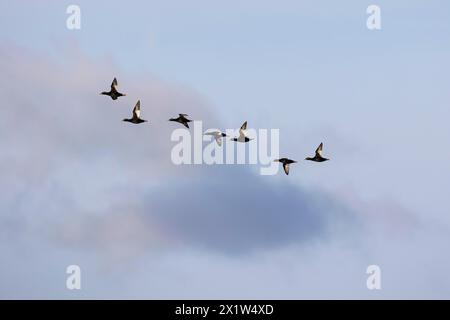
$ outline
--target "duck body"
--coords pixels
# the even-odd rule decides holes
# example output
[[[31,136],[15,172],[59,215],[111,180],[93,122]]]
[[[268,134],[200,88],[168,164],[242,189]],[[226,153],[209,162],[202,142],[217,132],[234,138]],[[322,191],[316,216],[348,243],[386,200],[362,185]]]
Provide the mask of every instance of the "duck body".
[[[231,140],[237,142],[245,143],[250,141],[253,140],[249,138],[245,136],[245,137],[232,138]]]
[[[103,92],[100,94],[110,96],[112,100],[117,100],[119,97],[124,96],[126,95],[116,91],[110,91],[108,92]]]
[[[139,119],[132,118],[128,119],[123,119],[123,121],[128,122],[135,124],[139,124],[145,122],[147,122],[147,120]]]
[[[306,157],[305,160],[307,160],[317,162],[322,162],[330,160],[330,159],[322,157],[314,156],[316,157]]]

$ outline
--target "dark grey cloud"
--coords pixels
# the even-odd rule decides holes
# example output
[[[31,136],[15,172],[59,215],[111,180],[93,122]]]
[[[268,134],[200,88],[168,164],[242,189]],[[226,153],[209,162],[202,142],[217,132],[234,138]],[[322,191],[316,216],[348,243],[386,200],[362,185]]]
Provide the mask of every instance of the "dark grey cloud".
[[[288,177],[282,181],[276,177],[257,176],[244,167],[225,166],[200,170],[197,177],[191,180],[183,179],[178,183],[167,185],[149,193],[146,202],[149,208],[154,210],[156,219],[173,234],[177,235],[182,241],[206,248],[219,249],[227,252],[240,253],[250,250],[266,249],[296,243],[303,243],[326,238],[331,224],[338,225],[339,221],[351,224],[351,214],[345,207],[326,195],[315,192],[307,192],[289,182]]]

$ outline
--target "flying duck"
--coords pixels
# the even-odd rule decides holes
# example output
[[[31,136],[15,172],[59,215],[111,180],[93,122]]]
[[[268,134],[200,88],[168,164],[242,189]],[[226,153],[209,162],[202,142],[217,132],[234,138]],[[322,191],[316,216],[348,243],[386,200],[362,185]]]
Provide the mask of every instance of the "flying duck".
[[[133,110],[133,114],[132,118],[128,119],[123,119],[123,121],[128,122],[130,122],[134,124],[139,124],[145,122],[147,122],[147,120],[144,120],[140,118],[140,100],[138,100]]]
[[[329,159],[323,157],[322,155],[323,143],[321,143],[318,147],[315,152],[315,156],[311,158],[312,157],[306,157],[305,160],[308,160],[318,162],[323,162],[329,160]]]
[[[245,131],[247,128],[247,121],[245,121],[242,125],[239,131],[239,136],[238,138],[234,138],[230,139],[233,141],[246,143],[245,142],[252,140],[245,135]]]
[[[292,163],[296,163],[297,161],[286,158],[282,158],[278,159],[275,159],[274,162],[279,162],[283,164],[283,168],[287,176],[289,173],[289,165]]]
[[[103,92],[99,93],[102,95],[106,95],[110,96],[113,100],[117,100],[117,98],[122,96],[126,96],[126,94],[121,93],[117,91],[117,84],[118,86],[117,80],[118,79],[114,78],[111,84],[111,88],[109,92]]]
[[[182,124],[187,128],[189,128],[189,127],[188,123],[192,121],[186,118],[189,115],[185,114],[179,114],[179,117],[177,118],[172,118],[168,120],[171,121],[178,122]]]
[[[227,135],[226,134],[219,131],[213,131],[211,132],[205,132],[204,135],[212,135],[215,139],[218,145],[221,146],[222,144],[222,137],[227,137]]]

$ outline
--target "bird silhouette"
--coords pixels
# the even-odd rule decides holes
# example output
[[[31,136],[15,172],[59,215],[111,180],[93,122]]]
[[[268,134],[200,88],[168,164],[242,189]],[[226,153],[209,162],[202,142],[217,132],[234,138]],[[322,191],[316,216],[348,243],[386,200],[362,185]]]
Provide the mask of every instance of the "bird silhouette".
[[[247,128],[247,121],[245,121],[242,125],[240,129],[239,130],[239,137],[230,139],[233,141],[240,142],[244,143],[249,141],[253,139],[251,139],[246,136],[245,132]]]
[[[323,157],[322,155],[323,143],[320,143],[320,144],[316,150],[315,152],[315,156],[313,157],[306,157],[305,160],[308,160],[318,162],[323,162],[329,160],[329,159]]]
[[[110,96],[113,100],[117,100],[117,98],[122,96],[126,96],[126,94],[121,93],[117,91],[117,84],[118,86],[117,80],[118,79],[114,78],[111,84],[111,88],[109,92],[103,92],[99,93],[102,95],[106,95]]]
[[[179,117],[175,118],[172,118],[168,120],[171,121],[177,122],[183,124],[186,128],[190,128],[189,127],[188,123],[192,121],[186,118],[189,115],[185,114],[179,114]]]
[[[135,124],[139,124],[145,122],[147,122],[147,120],[144,120],[140,118],[140,100],[138,100],[133,110],[133,113],[132,118],[128,119],[123,119],[123,121],[128,122]]]
[[[219,131],[213,131],[211,132],[205,132],[204,135],[209,135],[213,136],[216,141],[216,142],[220,147],[222,144],[222,138],[227,136],[226,134]]]
[[[283,164],[283,168],[287,176],[288,174],[289,176],[289,165],[293,163],[296,163],[297,161],[291,159],[285,158],[281,158],[279,159],[275,159],[274,162],[279,162]]]

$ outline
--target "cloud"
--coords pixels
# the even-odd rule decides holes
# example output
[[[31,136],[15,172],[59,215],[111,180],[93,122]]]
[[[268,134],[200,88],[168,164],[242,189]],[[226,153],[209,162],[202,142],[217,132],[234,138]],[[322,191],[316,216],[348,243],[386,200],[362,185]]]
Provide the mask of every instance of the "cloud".
[[[158,220],[185,242],[194,244],[202,248],[217,249],[231,253],[241,253],[255,249],[264,249],[296,243],[307,243],[318,238],[322,240],[330,230],[328,226],[341,220],[351,223],[350,214],[345,207],[325,195],[309,193],[298,188],[287,181],[276,181],[274,177],[258,176],[241,167],[206,168],[200,177],[177,184],[166,186],[149,195],[147,202],[148,208],[154,208]]]
[[[0,51],[1,65],[8,77],[1,80],[2,93],[6,107],[1,129],[1,142],[5,147],[0,160],[10,165],[2,169],[4,178],[1,184],[4,211],[10,214],[2,217],[54,239],[61,236],[61,242],[101,248],[110,244],[135,246],[160,239],[227,252],[244,252],[248,250],[308,241],[324,234],[330,222],[346,216],[346,210],[329,196],[309,193],[289,183],[288,176],[282,182],[276,177],[262,177],[254,174],[248,166],[174,166],[170,160],[170,133],[176,124],[167,122],[169,117],[181,112],[189,113],[194,119],[201,119],[208,125],[221,126],[214,115],[214,108],[197,93],[187,88],[163,82],[149,75],[124,74],[110,63],[90,60],[78,51],[66,53],[64,63],[52,61],[38,54],[15,47],[9,48],[2,47]],[[129,115],[137,98],[142,100],[142,116],[150,121],[148,125],[134,126],[124,124],[121,119]],[[120,89],[128,96],[114,102],[97,93],[108,87],[113,76],[118,77]],[[160,234],[156,237],[147,235],[153,231]]]
[[[0,47],[0,67],[6,75],[0,79],[0,90],[4,106],[0,124],[0,175],[0,251],[4,262],[0,266],[0,297],[67,298],[143,297],[156,298],[234,298],[437,297],[448,296],[449,282],[442,278],[450,262],[444,254],[448,231],[424,226],[409,211],[393,201],[362,201],[357,198],[348,199],[294,185],[298,168],[293,166],[292,175],[258,176],[251,166],[174,166],[170,160],[170,132],[177,126],[166,119],[183,111],[213,127],[224,128],[215,114],[215,108],[197,92],[183,86],[164,82],[149,74],[131,74],[122,72],[113,63],[89,59],[81,52],[65,52],[58,61],[17,47]],[[80,265],[86,277],[84,291],[77,293],[65,291],[65,266],[75,263]],[[372,263],[380,264],[386,279],[383,293],[368,292],[365,287],[365,268]],[[142,100],[142,115],[151,122],[141,126],[122,124],[121,119],[128,116],[137,98]],[[97,93],[107,88],[113,76],[118,77],[121,90],[129,95],[114,102]]]

